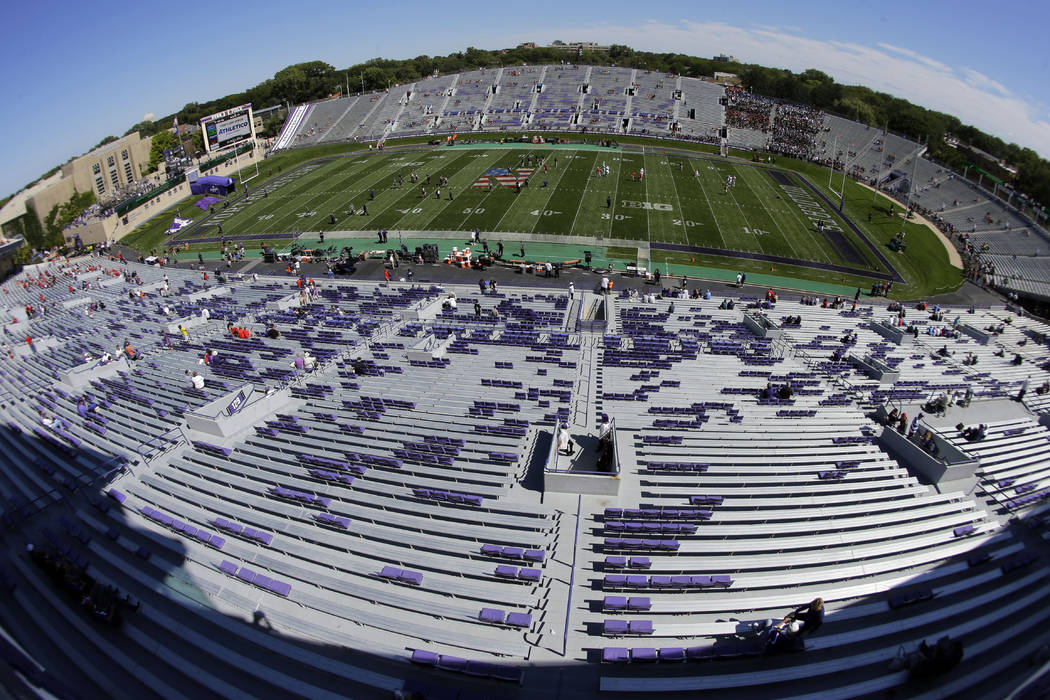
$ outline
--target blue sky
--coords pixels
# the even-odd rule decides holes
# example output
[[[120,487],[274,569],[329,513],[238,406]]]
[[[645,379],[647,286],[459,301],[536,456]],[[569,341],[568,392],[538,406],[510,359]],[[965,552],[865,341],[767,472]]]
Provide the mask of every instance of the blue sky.
[[[164,5],[123,2],[86,3],[62,1],[55,3],[14,3],[6,9],[0,44],[0,92],[5,98],[0,115],[0,197],[10,194],[52,167],[86,151],[108,134],[119,135],[147,114],[168,115],[190,101],[204,101],[257,84],[288,64],[318,59],[340,68],[374,57],[395,58],[445,54],[472,46],[493,50],[529,40],[544,44],[557,39],[626,44],[638,49],[709,56],[725,52],[745,61],[799,70],[814,66],[842,82],[863,84],[960,117],[965,122],[1050,157],[1050,53],[1045,38],[1050,5],[1036,2],[869,2],[694,2],[690,3],[588,2],[473,3],[468,7],[416,0],[396,3],[306,2],[213,3]]]

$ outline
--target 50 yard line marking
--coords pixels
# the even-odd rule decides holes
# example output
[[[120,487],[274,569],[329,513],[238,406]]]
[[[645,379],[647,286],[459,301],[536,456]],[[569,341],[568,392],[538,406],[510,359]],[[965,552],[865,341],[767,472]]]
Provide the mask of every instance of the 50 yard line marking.
[[[487,191],[483,196],[481,200],[475,204],[472,208],[484,208],[483,206],[487,201],[493,192],[497,191],[497,188],[489,187]],[[459,226],[463,227],[467,225],[467,220],[471,215],[469,214],[464,214]],[[507,156],[497,156],[495,161],[490,163],[490,168],[486,168],[485,172],[493,166],[493,164],[499,162]],[[471,187],[472,186],[467,186],[464,192],[469,192]],[[511,151],[512,155],[515,152]],[[502,184],[499,188],[502,189]],[[461,230],[468,230],[464,228]]]
[[[392,210],[400,211],[396,208],[409,194],[409,190],[415,191],[416,187],[425,186],[423,183],[411,183],[408,189],[397,189],[398,195],[394,197],[392,201],[376,214],[378,217]],[[443,167],[451,167],[461,160],[465,160],[464,165],[459,168],[454,174],[458,174],[465,168],[472,163],[467,154],[457,154],[455,158],[451,159],[446,163],[439,163],[437,169],[429,174],[434,174]],[[406,208],[410,210],[416,208],[418,204],[425,203],[429,198],[420,199],[412,198]],[[381,227],[387,230],[392,229],[397,230],[405,227],[398,226],[404,218],[409,215],[404,214],[396,220],[393,225]],[[413,227],[406,230],[424,230],[421,228]],[[493,154],[490,158],[497,159],[500,157]],[[440,209],[443,213],[444,208]]]

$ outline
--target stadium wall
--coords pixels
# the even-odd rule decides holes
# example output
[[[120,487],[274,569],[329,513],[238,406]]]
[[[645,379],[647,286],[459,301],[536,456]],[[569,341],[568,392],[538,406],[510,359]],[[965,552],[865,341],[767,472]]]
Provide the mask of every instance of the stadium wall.
[[[79,234],[84,245],[98,244],[106,241],[114,243],[150,219],[191,196],[189,183],[183,182],[178,185],[145,202],[121,216],[115,214],[105,219],[82,226],[65,230],[63,234],[67,243],[71,243],[75,235]],[[246,154],[215,167],[208,175],[234,176],[237,170],[238,164],[243,165],[254,162],[254,155]]]

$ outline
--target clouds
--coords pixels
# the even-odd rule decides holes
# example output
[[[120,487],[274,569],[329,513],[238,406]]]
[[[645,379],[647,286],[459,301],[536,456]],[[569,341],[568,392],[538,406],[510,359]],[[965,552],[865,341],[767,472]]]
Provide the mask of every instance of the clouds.
[[[845,84],[857,84],[904,98],[916,104],[954,115],[988,133],[1033,149],[1045,158],[1050,158],[1050,118],[1039,106],[994,79],[968,67],[954,68],[919,52],[887,43],[870,46],[849,40],[821,40],[800,35],[796,27],[755,25],[744,27],[718,22],[683,20],[673,23],[652,20],[628,26],[602,25],[587,27],[557,29],[561,37],[581,37],[601,43],[625,43],[639,50],[662,52],[674,51],[692,55],[709,56],[726,53],[746,62],[800,71],[809,68],[819,69]],[[510,41],[528,40],[517,37]]]

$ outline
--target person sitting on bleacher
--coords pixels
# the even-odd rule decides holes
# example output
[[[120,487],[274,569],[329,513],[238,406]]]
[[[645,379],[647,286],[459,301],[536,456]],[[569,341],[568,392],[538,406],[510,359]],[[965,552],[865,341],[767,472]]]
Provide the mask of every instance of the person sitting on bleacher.
[[[82,418],[86,417],[88,413],[94,410],[98,405],[94,403],[89,403],[87,397],[83,396],[78,399],[77,408],[78,413]]]
[[[188,375],[190,384],[194,389],[201,390],[204,388],[205,383],[204,378],[195,371],[192,372],[187,369],[186,374]]]
[[[966,428],[961,431],[962,436],[969,441],[979,441],[986,437],[986,426],[982,424],[977,425],[979,426]]]
[[[927,680],[946,673],[959,664],[963,656],[963,650],[961,642],[944,635],[932,648],[924,639],[915,652],[904,653],[902,648],[901,652],[891,661],[889,666],[890,670],[909,669],[909,681]]]
[[[804,643],[799,634],[802,626],[799,621],[787,618],[771,626],[763,645],[763,653],[768,655],[793,651],[803,651]]]
[[[818,597],[806,605],[800,607],[788,615],[788,617],[800,623],[801,629],[798,634],[802,636],[812,635],[822,626],[825,614],[823,599]]]

